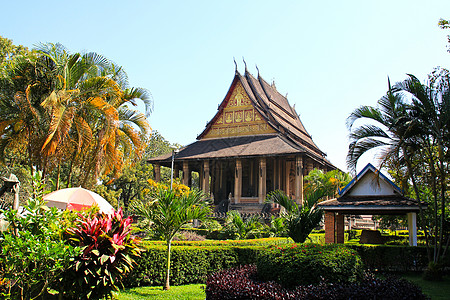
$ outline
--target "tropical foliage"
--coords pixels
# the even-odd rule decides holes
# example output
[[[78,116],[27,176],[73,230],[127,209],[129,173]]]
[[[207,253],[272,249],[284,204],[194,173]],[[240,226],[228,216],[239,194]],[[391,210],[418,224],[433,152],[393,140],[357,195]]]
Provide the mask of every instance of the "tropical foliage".
[[[234,210],[228,212],[225,220],[225,224],[223,229],[227,237],[233,239],[240,239],[257,238],[261,237],[265,228],[264,224],[260,220],[259,216],[253,215],[249,217],[244,219],[238,211]]]
[[[281,217],[284,221],[289,236],[297,243],[303,243],[314,228],[318,226],[322,218],[323,211],[319,208],[316,205],[319,198],[312,198],[306,199],[302,205],[297,204],[294,200],[291,199],[281,191],[277,190],[268,194],[266,201],[270,203],[274,203],[280,205],[284,209],[281,213]]]
[[[1,78],[0,101],[0,157],[5,162],[14,152],[28,165],[30,170],[42,170],[45,177],[51,176],[55,178],[55,189],[60,186],[61,177],[64,177],[66,187],[75,184],[86,186],[92,185],[101,174],[113,174],[112,179],[118,177],[124,165],[124,157],[143,154],[150,131],[146,117],[150,114],[152,101],[149,92],[143,89],[129,87],[127,77],[123,69],[104,57],[96,53],[70,53],[62,44],[40,44],[35,51],[14,56],[14,62]],[[145,114],[129,108],[137,105],[138,101],[143,102],[146,108]]]

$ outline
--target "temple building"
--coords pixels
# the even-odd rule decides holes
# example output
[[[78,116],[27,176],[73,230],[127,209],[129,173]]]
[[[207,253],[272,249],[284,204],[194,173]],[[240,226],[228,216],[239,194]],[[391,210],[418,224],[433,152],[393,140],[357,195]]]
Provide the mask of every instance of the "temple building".
[[[265,197],[269,192],[279,189],[301,204],[303,198],[303,176],[315,168],[329,171],[336,168],[326,159],[326,154],[318,148],[306,130],[294,108],[290,105],[286,97],[278,92],[274,84],[270,84],[258,75],[256,79],[246,70],[242,76],[236,69],[235,76],[225,97],[219,106],[216,114],[207,124],[205,129],[197,136],[197,141],[184,147],[178,151],[150,159],[149,163],[153,163],[156,181],[160,180],[160,166],[171,167],[173,157],[175,177],[182,173],[182,183],[191,186],[192,172],[198,172],[201,190],[213,197],[216,205],[227,203],[231,208],[247,212],[257,212],[263,209]]]

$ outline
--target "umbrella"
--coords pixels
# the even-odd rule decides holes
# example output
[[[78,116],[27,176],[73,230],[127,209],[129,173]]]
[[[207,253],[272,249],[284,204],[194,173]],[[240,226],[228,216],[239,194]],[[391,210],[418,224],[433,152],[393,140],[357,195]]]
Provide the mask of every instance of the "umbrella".
[[[100,212],[107,213],[107,214],[112,213],[114,209],[106,200],[96,193],[86,189],[79,187],[75,188],[67,188],[58,190],[50,193],[44,196],[43,199],[48,202],[45,204],[49,207],[56,207],[63,210],[75,210],[79,211],[92,206],[96,205],[100,208]]]

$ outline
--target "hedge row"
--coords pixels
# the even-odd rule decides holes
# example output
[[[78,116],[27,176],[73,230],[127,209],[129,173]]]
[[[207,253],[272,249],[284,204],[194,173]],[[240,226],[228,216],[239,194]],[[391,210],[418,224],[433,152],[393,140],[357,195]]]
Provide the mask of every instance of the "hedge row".
[[[286,246],[273,246],[261,253],[257,263],[258,277],[264,281],[274,281],[286,287],[293,287],[301,284],[303,285],[316,284],[324,280],[331,283],[346,282],[355,282],[362,278],[364,272],[364,268],[361,259],[356,250],[340,245],[331,244],[327,245],[303,244],[294,244]]]
[[[241,265],[248,264],[255,264],[262,253],[266,253],[268,245],[280,245],[289,243],[289,239],[260,239],[256,240],[224,241],[184,242],[174,242],[172,249],[171,278],[171,284],[177,285],[195,283],[204,283],[208,274]],[[423,271],[427,266],[427,255],[425,247],[383,246],[353,245],[347,246],[357,251],[361,257],[366,269],[373,271]],[[152,242],[143,244],[146,251],[141,254],[133,271],[122,281],[126,287],[152,285],[162,285],[164,276],[165,246],[163,242]],[[444,266],[450,266],[447,258]]]
[[[348,247],[356,250],[359,254],[366,268],[371,271],[395,272],[416,271],[421,271],[425,270],[428,264],[427,251],[425,247],[396,246],[394,245],[348,245]],[[443,264],[449,266],[448,259]]]
[[[178,285],[196,283],[204,283],[208,274],[240,265],[255,263],[260,253],[265,250],[268,245],[280,245],[292,242],[288,239],[258,239],[256,240],[228,241],[185,242],[174,242],[172,247],[171,262],[171,284]],[[163,285],[166,250],[164,243],[158,242],[152,242],[141,245],[146,249],[136,261],[136,265],[132,271],[122,282],[126,287],[130,287],[150,285]]]

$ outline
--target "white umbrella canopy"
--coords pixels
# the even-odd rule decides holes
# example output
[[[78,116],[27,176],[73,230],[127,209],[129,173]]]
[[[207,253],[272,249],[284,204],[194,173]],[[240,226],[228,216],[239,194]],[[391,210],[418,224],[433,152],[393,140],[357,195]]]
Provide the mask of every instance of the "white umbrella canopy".
[[[86,189],[79,187],[75,188],[67,188],[58,190],[50,193],[44,196],[43,199],[48,202],[45,204],[49,207],[56,207],[63,210],[73,210],[80,211],[86,208],[92,207],[93,205],[97,205],[102,213],[110,214],[114,212],[114,209],[106,200],[96,193]]]

